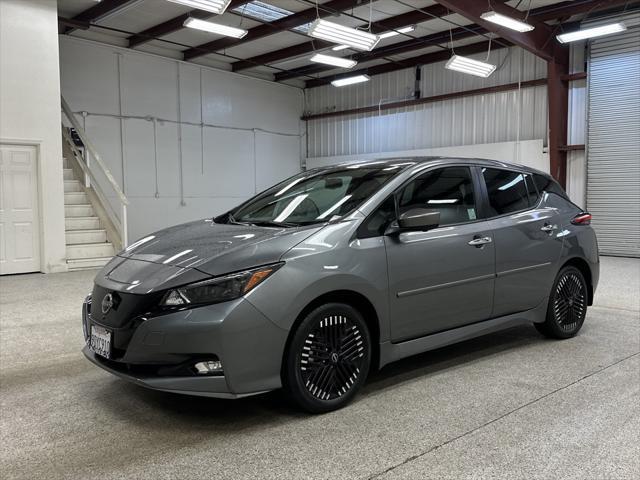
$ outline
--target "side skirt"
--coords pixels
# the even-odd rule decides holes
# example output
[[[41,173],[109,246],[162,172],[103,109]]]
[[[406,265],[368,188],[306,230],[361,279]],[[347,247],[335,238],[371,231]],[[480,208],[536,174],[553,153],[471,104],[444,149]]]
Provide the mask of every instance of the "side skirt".
[[[535,308],[525,311],[496,318],[457,328],[419,338],[398,343],[386,342],[380,344],[380,368],[389,363],[414,355],[432,350],[516,326],[524,324],[545,322],[548,300],[548,296]]]

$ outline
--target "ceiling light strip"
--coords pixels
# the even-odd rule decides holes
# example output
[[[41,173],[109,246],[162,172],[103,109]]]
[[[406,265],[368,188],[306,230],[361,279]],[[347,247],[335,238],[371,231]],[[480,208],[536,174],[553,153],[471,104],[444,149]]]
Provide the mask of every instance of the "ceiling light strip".
[[[369,81],[370,77],[367,75],[358,75],[354,76],[348,77],[334,80],[330,83],[334,86],[338,87],[350,85]]]
[[[626,24],[619,22],[617,23],[610,24],[589,28],[583,29],[576,31],[562,34],[555,36],[560,43],[566,43],[588,39],[621,32],[627,30]]]
[[[215,14],[223,14],[231,2],[231,0],[168,0],[169,2],[180,4],[194,8],[211,12]]]
[[[357,61],[346,58],[341,58],[323,54],[316,54],[310,58],[310,61],[343,68],[351,68],[357,65]]]
[[[200,30],[215,34],[237,38],[242,38],[247,35],[248,31],[244,29],[219,24],[194,18],[189,18],[182,24],[186,27]]]
[[[502,14],[498,13],[494,11],[490,11],[482,14],[480,17],[485,20],[490,22],[522,33],[532,31],[535,27],[527,23]]]

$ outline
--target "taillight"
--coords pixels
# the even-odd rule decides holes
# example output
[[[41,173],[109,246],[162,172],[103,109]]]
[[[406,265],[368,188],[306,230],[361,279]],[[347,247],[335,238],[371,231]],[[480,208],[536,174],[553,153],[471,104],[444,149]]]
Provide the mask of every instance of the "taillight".
[[[590,225],[591,219],[592,219],[592,215],[590,213],[586,212],[582,212],[577,215],[571,220],[571,223],[575,225]]]

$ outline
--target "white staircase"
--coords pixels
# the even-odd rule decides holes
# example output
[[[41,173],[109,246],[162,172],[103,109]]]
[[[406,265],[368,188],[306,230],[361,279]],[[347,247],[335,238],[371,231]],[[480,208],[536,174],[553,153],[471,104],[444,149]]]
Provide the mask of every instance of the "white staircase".
[[[100,219],[95,213],[94,208],[85,192],[83,184],[75,177],[74,170],[70,168],[67,158],[64,158],[64,169],[65,225],[66,251],[68,271],[94,268],[98,268],[106,264],[115,253],[113,245],[108,241],[106,230],[102,227]]]

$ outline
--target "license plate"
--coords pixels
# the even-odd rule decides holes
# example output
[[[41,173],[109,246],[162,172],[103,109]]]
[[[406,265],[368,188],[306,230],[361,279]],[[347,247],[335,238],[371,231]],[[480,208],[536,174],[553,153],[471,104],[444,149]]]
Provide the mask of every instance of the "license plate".
[[[93,351],[97,354],[106,358],[110,358],[111,350],[111,332],[103,327],[91,325],[89,347]]]

